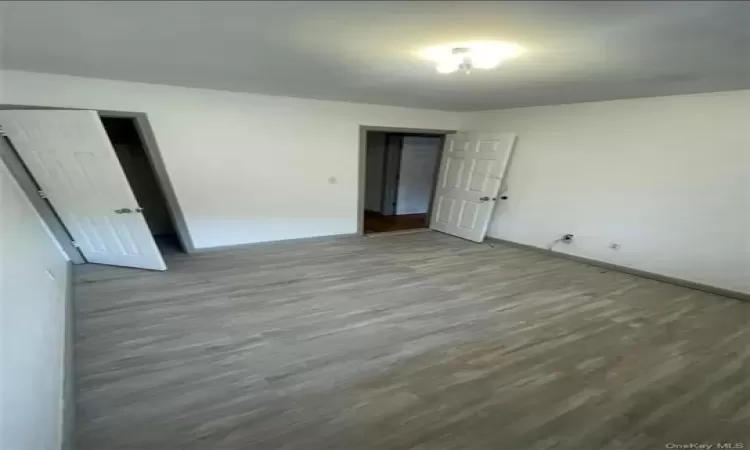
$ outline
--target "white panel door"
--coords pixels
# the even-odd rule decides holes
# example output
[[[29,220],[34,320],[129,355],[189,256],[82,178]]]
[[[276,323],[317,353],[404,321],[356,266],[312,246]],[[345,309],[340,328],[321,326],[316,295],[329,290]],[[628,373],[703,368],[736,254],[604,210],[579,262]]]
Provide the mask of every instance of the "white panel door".
[[[429,228],[477,242],[483,242],[496,200],[515,143],[515,133],[461,133],[447,136],[440,167]]]
[[[165,270],[166,266],[152,236],[97,113],[92,111],[33,110],[13,111],[0,111],[0,124],[22,159],[88,261],[95,263],[160,270]]]

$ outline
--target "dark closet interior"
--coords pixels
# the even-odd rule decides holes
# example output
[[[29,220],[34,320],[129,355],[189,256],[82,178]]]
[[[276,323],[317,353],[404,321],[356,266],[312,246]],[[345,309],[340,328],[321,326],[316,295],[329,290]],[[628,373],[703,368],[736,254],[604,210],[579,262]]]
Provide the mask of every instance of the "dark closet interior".
[[[157,243],[163,251],[168,250],[181,250],[174,223],[168,209],[166,198],[159,184],[157,177],[136,126],[134,119],[130,118],[101,117],[102,122],[133,192],[143,212],[144,217]]]

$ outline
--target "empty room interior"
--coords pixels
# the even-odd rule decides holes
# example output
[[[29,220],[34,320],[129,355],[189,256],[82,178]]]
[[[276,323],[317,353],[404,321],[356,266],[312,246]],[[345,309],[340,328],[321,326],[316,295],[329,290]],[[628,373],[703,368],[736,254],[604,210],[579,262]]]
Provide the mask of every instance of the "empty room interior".
[[[28,2],[0,2],[0,265],[2,333],[0,392],[0,450],[341,450],[750,449],[750,3],[737,1],[633,2],[524,1]]]

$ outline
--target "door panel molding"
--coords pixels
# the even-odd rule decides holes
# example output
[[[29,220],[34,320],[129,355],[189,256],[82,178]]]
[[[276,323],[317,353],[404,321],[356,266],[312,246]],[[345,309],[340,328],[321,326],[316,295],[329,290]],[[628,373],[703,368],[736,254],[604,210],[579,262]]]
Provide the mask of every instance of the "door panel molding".
[[[52,234],[70,261],[74,264],[82,264],[87,263],[80,251],[72,244],[73,240],[68,231],[46,199],[39,195],[39,187],[7,137],[0,137],[0,158],[3,162],[32,205]]]
[[[0,111],[0,123],[32,175],[45,192],[50,203],[87,260],[96,263],[161,270],[165,270],[166,266],[142,214],[98,115],[96,111],[76,110],[34,110],[12,111]]]
[[[516,138],[515,133],[460,133],[446,137],[433,202],[435,206],[431,217],[430,228],[439,231],[477,242],[484,240],[499,192],[511,158]]]
[[[158,182],[166,199],[169,212],[175,226],[177,235],[185,252],[190,253],[197,252],[188,228],[186,219],[167,170],[163,157],[147,114],[142,112],[110,110],[101,110],[96,110],[101,117],[129,118],[134,120],[140,138],[156,176]],[[64,111],[88,111],[85,109],[79,108],[52,106],[38,106],[7,104],[0,104],[0,111],[9,110]]]

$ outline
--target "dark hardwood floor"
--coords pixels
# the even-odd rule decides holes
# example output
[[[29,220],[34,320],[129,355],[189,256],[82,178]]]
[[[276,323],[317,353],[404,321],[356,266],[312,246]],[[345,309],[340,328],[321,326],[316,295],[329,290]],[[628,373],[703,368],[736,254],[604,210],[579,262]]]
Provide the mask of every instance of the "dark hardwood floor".
[[[365,211],[364,224],[364,230],[366,234],[426,228],[428,223],[426,214],[395,215],[391,216],[385,216],[375,212]]]

